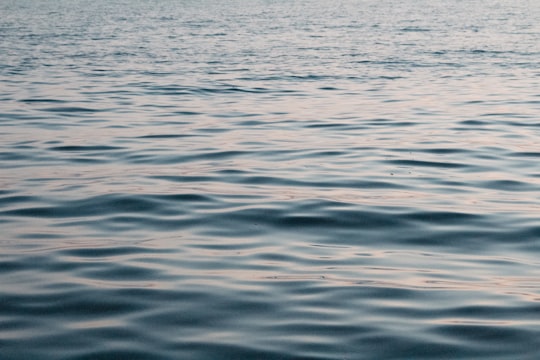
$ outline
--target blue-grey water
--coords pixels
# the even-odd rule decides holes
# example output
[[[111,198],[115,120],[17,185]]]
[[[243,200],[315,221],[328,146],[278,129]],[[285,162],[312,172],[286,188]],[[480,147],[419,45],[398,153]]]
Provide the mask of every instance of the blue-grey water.
[[[0,9],[0,359],[540,359],[540,2],[531,0],[230,0],[92,0],[1,0]]]

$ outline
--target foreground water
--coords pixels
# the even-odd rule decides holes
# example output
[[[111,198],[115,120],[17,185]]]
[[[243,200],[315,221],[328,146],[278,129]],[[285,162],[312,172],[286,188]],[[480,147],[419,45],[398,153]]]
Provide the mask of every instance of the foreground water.
[[[317,0],[285,1],[51,1],[7,1],[0,3],[0,358],[7,359],[538,359],[540,355],[540,24],[540,4],[532,1]]]

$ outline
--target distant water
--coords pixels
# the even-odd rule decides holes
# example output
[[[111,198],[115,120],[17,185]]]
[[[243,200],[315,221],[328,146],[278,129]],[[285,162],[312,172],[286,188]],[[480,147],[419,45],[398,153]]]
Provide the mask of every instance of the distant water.
[[[2,0],[0,12],[0,359],[540,359],[540,2],[524,0],[297,0],[106,0]]]

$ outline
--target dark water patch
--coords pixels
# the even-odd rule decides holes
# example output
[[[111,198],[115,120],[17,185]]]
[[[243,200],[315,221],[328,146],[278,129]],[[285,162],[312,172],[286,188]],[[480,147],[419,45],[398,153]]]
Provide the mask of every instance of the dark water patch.
[[[504,119],[507,118],[517,119],[518,118],[529,117],[523,114],[508,112],[491,112],[489,113],[484,113],[479,116],[488,117],[499,117]],[[510,124],[511,124],[511,122],[507,123]]]
[[[506,191],[531,191],[538,190],[540,186],[531,184],[513,180],[492,180],[488,181],[483,181],[478,184],[480,186],[486,188],[501,190]]]
[[[356,129],[358,128],[350,125],[352,124],[346,123],[320,123],[316,124],[312,124],[306,125],[306,128],[338,128],[346,130],[349,129]]]
[[[387,125],[392,124],[396,121],[394,119],[388,118],[372,118],[374,119],[369,119],[367,122],[370,124],[377,125],[382,124]]]
[[[244,93],[249,94],[292,93],[297,91],[287,89],[271,89],[263,87],[256,87],[252,88],[246,87],[229,86],[225,85],[217,87],[206,87],[184,86],[169,85],[167,86],[149,86],[145,87],[146,91],[148,95],[208,95],[231,94],[240,94]]]
[[[4,113],[0,112],[0,119],[3,119],[9,121],[20,121],[22,120],[27,121],[46,120],[49,119],[45,116],[41,116],[34,113],[30,114],[22,113],[10,112],[12,113]],[[20,123],[16,123],[17,126]]]
[[[149,281],[157,279],[163,280],[167,277],[157,270],[145,268],[137,266],[133,266],[116,264],[115,266],[105,265],[90,270],[80,271],[77,272],[79,276],[90,279],[102,279],[109,282],[120,281]]]
[[[392,336],[386,335],[380,331],[374,334],[359,338],[357,341],[365,344],[365,353],[378,353],[383,358],[396,359],[400,356],[424,359],[463,359],[478,356],[478,352],[461,344],[454,344],[450,341],[432,339],[428,336],[424,343],[416,341],[412,335],[398,335]],[[387,347],[390,340],[393,344],[392,348]]]
[[[64,238],[66,238],[70,235],[59,233],[23,233],[16,237],[22,239],[26,239],[47,240],[52,240]]]
[[[169,250],[149,247],[135,246],[116,246],[114,247],[80,247],[58,251],[58,254],[64,256],[70,256],[82,258],[103,258],[115,257],[152,254],[161,253],[167,253]]]
[[[536,128],[540,127],[540,122],[524,122],[512,121],[508,121],[505,123],[509,126],[522,127],[527,127]],[[529,117],[527,116],[521,116],[524,117]]]
[[[67,101],[66,100],[47,98],[26,98],[28,99],[23,99],[19,100],[20,102],[32,104],[35,103],[67,103]]]
[[[413,26],[406,26],[408,27],[401,28],[400,31],[405,32],[428,32],[432,31],[431,29],[419,27]]]
[[[441,155],[456,154],[466,154],[471,152],[472,151],[467,149],[453,148],[417,148],[409,149],[395,148],[397,149],[393,149],[393,151],[400,152],[405,152],[416,153],[421,152]]]
[[[403,76],[395,76],[385,75],[381,75],[376,78],[383,80],[394,80],[406,78]]]
[[[295,214],[297,211],[287,211],[283,209],[266,207],[268,208],[251,208],[247,210],[232,211],[225,213],[215,215],[214,221],[235,222],[250,224],[255,224],[269,226],[276,229],[293,229],[297,231],[304,229],[325,229],[325,231],[338,228],[343,229],[367,229],[391,226],[397,227],[406,225],[407,224],[391,214],[387,214],[383,212],[374,212],[355,210],[341,210],[335,209],[330,211],[326,211],[313,209],[305,214]]]
[[[210,128],[198,129],[198,132],[204,133],[208,134],[208,133],[212,134],[217,133],[225,133],[231,131],[229,128],[222,127],[224,128]]]
[[[385,160],[385,162],[393,164],[402,166],[421,167],[425,167],[446,168],[450,169],[457,168],[468,168],[469,166],[468,164],[464,164],[451,162],[445,162],[427,161],[417,160],[400,159],[396,160]]]
[[[306,157],[323,157],[321,158],[330,157],[338,157],[343,156],[348,154],[348,152],[346,151],[313,151],[305,154]]]
[[[193,193],[187,194],[161,194],[153,195],[152,198],[168,201],[177,202],[194,202],[201,203],[210,202],[214,202],[217,200],[213,196],[201,194]]]
[[[379,188],[384,189],[405,189],[408,187],[402,184],[386,181],[373,181],[351,180],[347,179],[331,181],[305,181],[283,178],[264,176],[250,176],[248,175],[240,177],[236,176],[233,175],[226,178],[230,182],[240,183],[248,185],[262,185],[285,186],[290,186],[312,188],[339,188],[362,189],[375,189]]]
[[[480,100],[470,100],[463,102],[463,104],[468,105],[478,105],[486,103],[486,101]]]
[[[108,120],[102,119],[83,119],[79,121],[78,120],[78,124],[82,125],[87,124],[108,124]]]
[[[94,112],[106,111],[100,109],[81,107],[50,107],[48,108],[43,108],[39,110],[43,111],[57,113],[63,113],[67,114],[78,113],[96,113]]]
[[[489,126],[493,123],[487,121],[475,120],[465,120],[460,122],[461,125],[474,126]]]
[[[7,274],[7,273],[21,271],[26,271],[27,269],[27,264],[24,263],[19,261],[14,260],[10,261],[6,261],[0,260],[0,269]]]
[[[81,355],[77,354],[72,355],[71,358],[74,360],[89,360],[93,359],[100,360],[109,360],[117,358],[121,358],[137,360],[149,360],[159,355],[155,351],[132,349],[126,349],[120,346],[116,350],[114,346],[112,349],[94,350],[88,351]],[[114,329],[109,336],[117,335]],[[92,331],[85,331],[91,334],[85,335],[87,336],[92,335]]]
[[[319,90],[328,91],[334,91],[343,90],[335,87],[329,86],[323,86],[325,87],[320,87]]]
[[[74,145],[67,145],[65,146],[55,146],[48,149],[53,151],[68,152],[95,152],[108,151],[121,150],[125,148],[115,146],[99,145],[78,146]]]
[[[410,246],[429,247],[445,249],[460,249],[460,251],[489,251],[490,244],[498,243],[503,244],[507,242],[509,237],[507,233],[502,232],[498,224],[484,224],[480,223],[478,227],[474,229],[475,224],[470,224],[470,226],[463,226],[463,230],[458,228],[441,230],[436,223],[432,225],[430,222],[430,227],[423,232],[418,234],[404,234],[396,238],[399,242]],[[442,227],[448,226],[443,223]],[[453,224],[457,227],[458,224]]]
[[[231,113],[221,113],[212,115],[213,117],[218,118],[237,118],[250,117],[261,116],[261,114],[255,113],[234,112],[229,112]]]
[[[245,174],[248,174],[249,172],[243,170],[237,169],[222,169],[224,170],[219,170],[218,173],[226,175],[234,175],[241,176]]]
[[[411,220],[417,222],[426,222],[432,225],[458,225],[467,224],[471,225],[476,223],[481,222],[486,219],[486,217],[478,214],[463,213],[453,212],[430,212],[419,212],[402,214],[399,218]]]
[[[203,114],[201,112],[191,111],[176,111],[171,114],[178,115],[189,116],[193,116],[200,115]]]
[[[310,215],[290,215],[281,217],[276,220],[276,224],[280,227],[292,227],[296,229],[303,227],[308,227],[312,228],[317,227],[325,228],[325,229],[334,227],[347,228],[357,228],[361,229],[377,227],[398,227],[402,222],[387,216],[377,214],[363,213],[353,213],[341,212],[335,214],[335,217],[330,217]]]
[[[112,315],[118,315],[130,313],[137,310],[143,309],[144,305],[122,299],[114,299],[108,296],[102,298],[96,297],[90,292],[86,291],[87,296],[82,292],[74,290],[75,291],[65,291],[60,302],[57,294],[52,293],[46,294],[36,295],[32,298],[20,295],[7,297],[4,303],[6,309],[15,312],[19,312],[23,311],[31,315],[39,317],[42,316],[53,317],[56,315],[60,315],[72,318],[91,318],[108,317]],[[84,312],[79,311],[84,308]]]
[[[265,82],[272,81],[277,81],[290,83],[301,82],[314,82],[323,81],[327,82],[330,81],[334,81],[343,79],[343,77],[338,75],[318,75],[314,74],[300,75],[288,75],[284,74],[273,76],[269,76],[252,74],[248,77],[239,77],[238,80],[249,81],[261,81]],[[350,79],[359,79],[354,76]]]
[[[492,50],[480,49],[473,49],[469,50],[462,50],[464,51],[472,54],[485,55],[498,55],[506,53],[505,51]]]
[[[455,324],[446,324],[438,328],[431,329],[432,331],[443,336],[469,343],[470,345],[479,346],[479,343],[485,343],[486,355],[491,354],[494,356],[502,355],[501,352],[507,356],[509,356],[517,350],[519,344],[520,353],[532,355],[537,352],[538,341],[530,341],[534,336],[535,331],[529,330],[512,328],[512,326],[504,326],[504,323],[497,326],[488,324],[484,325],[469,323],[466,321],[460,324],[458,319]],[[514,349],[508,349],[508,344],[516,344]],[[497,344],[493,343],[497,340]]]
[[[173,182],[182,183],[187,182],[185,183],[196,182],[210,182],[216,179],[212,176],[197,176],[181,175],[175,176],[177,175],[153,175],[148,177],[160,180],[164,180]]]
[[[418,124],[414,122],[406,122],[400,121],[396,121],[391,124],[392,127],[405,127],[414,126]],[[376,126],[380,125],[380,123],[375,123]],[[373,123],[369,123],[369,125],[373,125]]]
[[[155,71],[150,70],[146,71],[142,71],[141,74],[142,75],[146,75],[152,77],[166,77],[173,76],[174,74],[174,72],[166,71]]]
[[[512,232],[507,235],[507,238],[513,243],[521,243],[527,246],[532,245],[532,242],[530,245],[530,240],[540,236],[540,226],[534,225],[523,227]]]
[[[16,152],[0,152],[0,160],[5,161],[19,161],[28,160],[32,157],[31,156],[24,154],[23,154]]]
[[[25,141],[20,141],[16,142],[13,144],[15,148],[33,148],[28,144],[34,144],[38,142],[34,140],[23,140]]]
[[[0,193],[0,206],[11,206],[15,204],[21,204],[37,202],[41,200],[41,198],[37,196],[21,195],[12,195],[10,194],[12,193],[7,191],[4,193]],[[11,196],[2,196],[4,195],[11,195]]]
[[[514,153],[510,153],[509,156],[517,157],[532,158],[539,158],[540,156],[540,152],[512,152]]]
[[[126,161],[132,163],[142,163],[166,165],[178,164],[201,161],[212,160],[223,160],[244,157],[251,155],[251,153],[247,151],[217,151],[215,152],[201,152],[197,154],[189,155],[150,155],[152,154],[138,155],[126,154],[121,157]]]
[[[470,325],[480,325],[481,323],[497,325],[506,325],[506,320],[512,319],[515,315],[521,313],[524,317],[528,313],[540,311],[538,304],[533,304],[522,306],[494,306],[485,304],[487,305],[470,305],[444,309],[439,312],[439,318],[448,319],[448,323],[459,325],[460,323],[465,326]],[[465,319],[472,319],[469,321],[463,319]],[[456,319],[453,321],[450,319]]]
[[[91,158],[87,157],[78,157],[76,158],[71,158],[67,161],[74,163],[83,164],[103,164],[108,163],[108,161],[104,159]]]
[[[122,213],[150,212],[156,210],[159,206],[158,202],[147,198],[131,196],[117,195],[102,195],[93,197],[76,200],[68,201],[55,206],[28,207],[4,211],[3,215],[14,216],[37,217],[50,218],[83,217],[102,216],[107,214]]]
[[[308,75],[289,75],[287,78],[291,80],[314,81],[319,81],[324,80],[335,79],[335,76],[329,75],[328,75],[306,74]]]

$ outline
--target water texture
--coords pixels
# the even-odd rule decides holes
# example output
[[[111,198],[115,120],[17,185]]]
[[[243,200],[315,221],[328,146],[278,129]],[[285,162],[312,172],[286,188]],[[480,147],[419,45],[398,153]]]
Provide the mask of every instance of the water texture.
[[[0,12],[0,359],[540,359],[540,3],[526,0],[428,0],[242,0],[70,1],[2,0]]]

